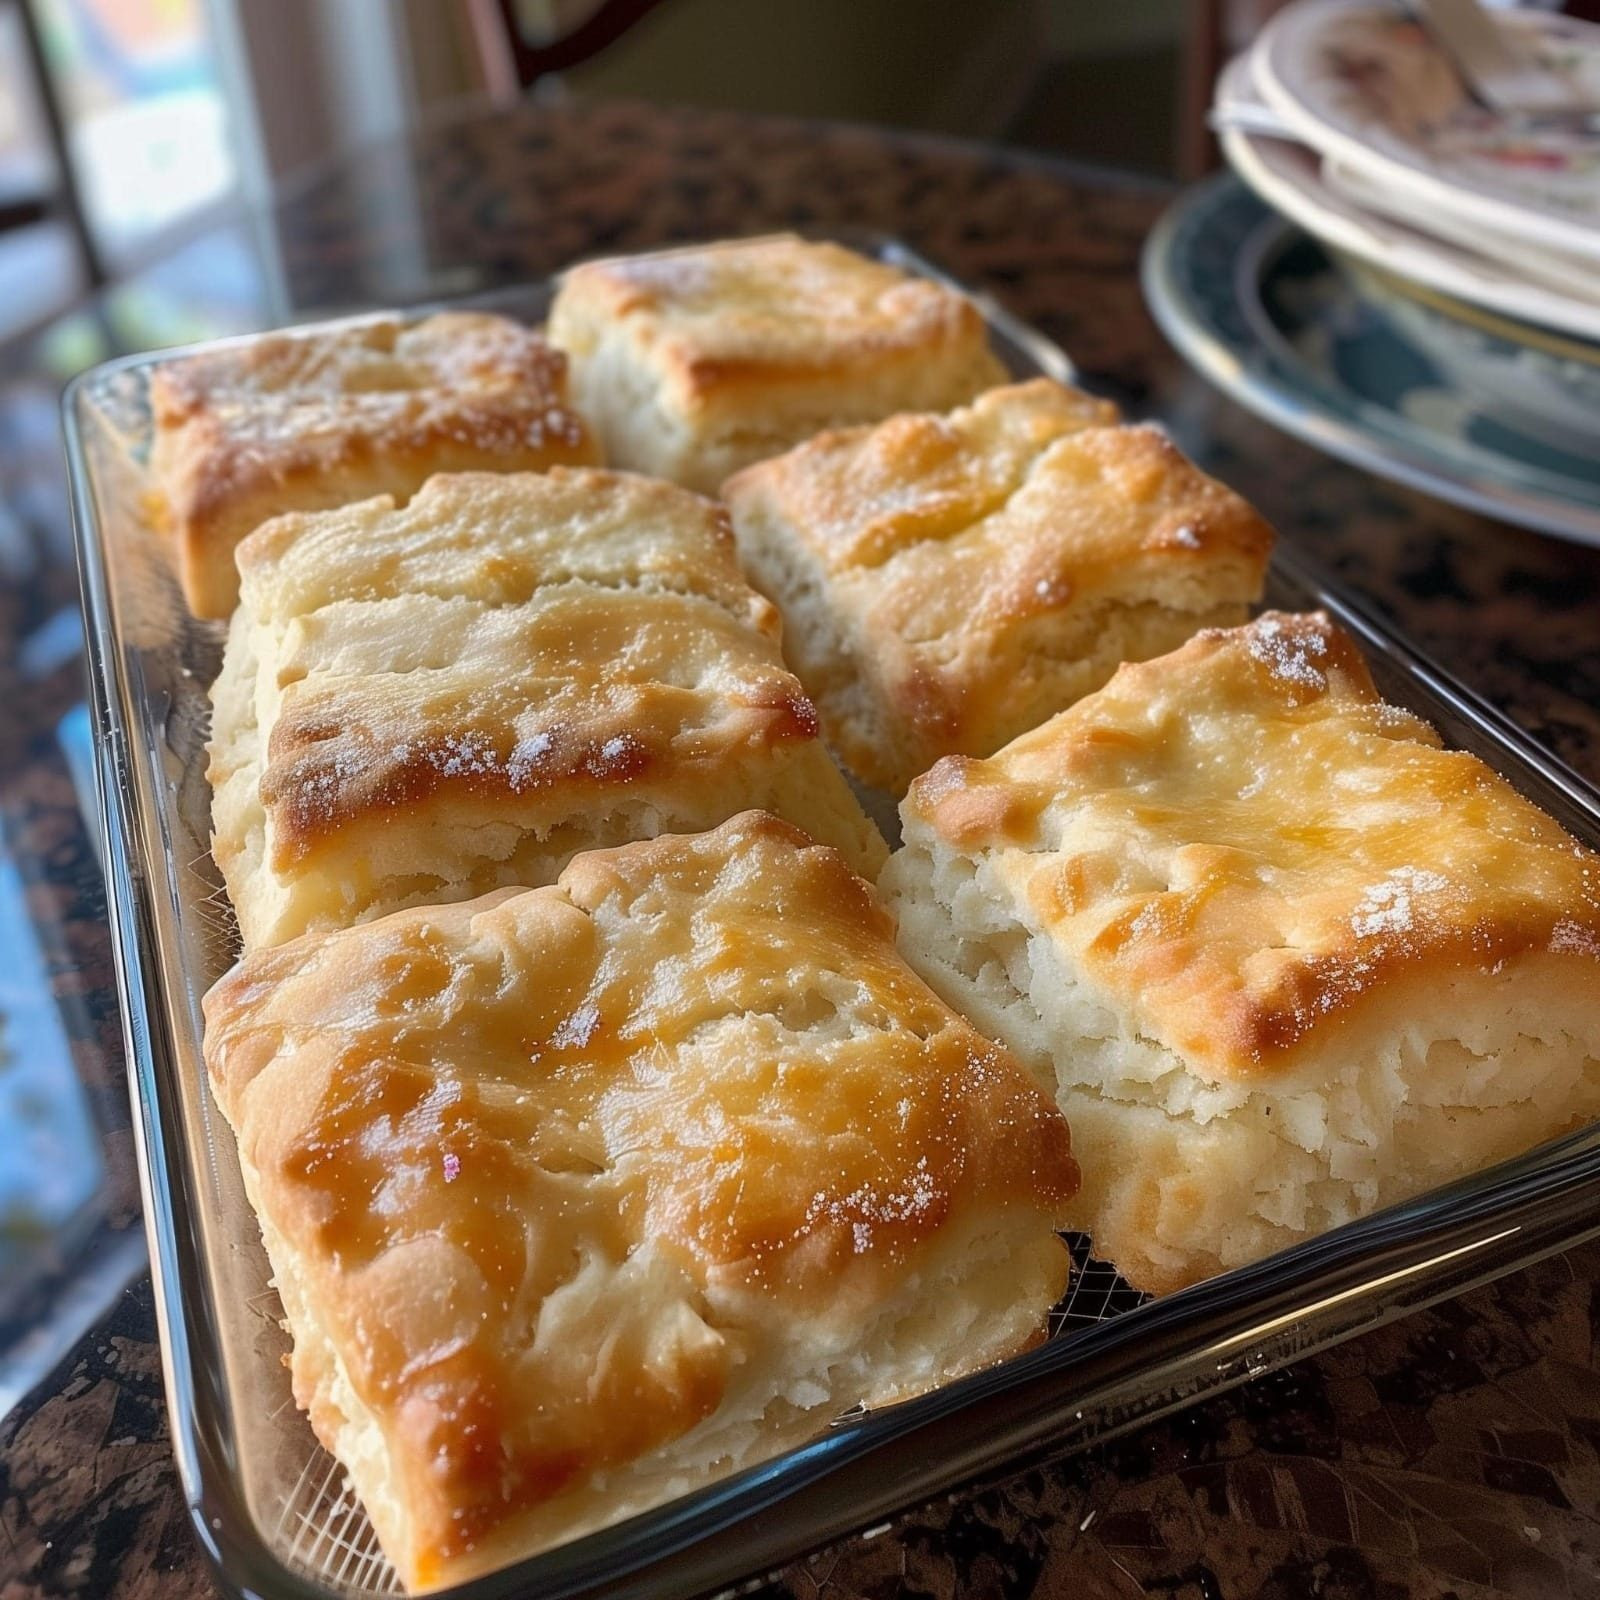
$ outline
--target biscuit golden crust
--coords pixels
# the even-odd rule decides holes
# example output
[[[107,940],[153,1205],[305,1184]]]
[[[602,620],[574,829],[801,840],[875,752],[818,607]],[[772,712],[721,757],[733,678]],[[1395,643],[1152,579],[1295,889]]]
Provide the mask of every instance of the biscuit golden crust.
[[[923,413],[901,414],[875,427],[830,431],[784,456],[748,469],[724,487],[731,504],[758,497],[787,523],[830,575],[875,569],[918,544],[955,538],[1003,507],[1018,490],[1041,453],[1059,439],[1089,427],[1114,427],[1120,417],[1114,404],[1044,378],[992,390],[950,417]]]
[[[279,511],[324,509],[384,492],[405,497],[436,471],[537,470],[557,463],[584,464],[598,461],[597,448],[581,418],[567,404],[566,359],[538,334],[501,316],[450,311],[408,326],[387,318],[325,332],[277,335],[164,363],[152,374],[150,398],[155,427],[152,467],[163,525],[173,538],[187,601],[200,617],[226,617],[238,598],[234,548],[254,527]]]
[[[612,463],[658,474],[710,494],[737,467],[777,452],[829,426],[879,418],[901,408],[956,405],[1005,375],[988,349],[984,320],[964,295],[834,244],[777,236],[587,263],[571,270],[564,279],[549,320],[552,340],[570,355],[579,403],[597,425]]]
[[[724,488],[747,567],[784,612],[791,656],[820,709],[829,740],[861,778],[897,793],[943,754],[987,754],[1106,680],[1120,661],[1162,653],[1202,626],[1241,619],[1261,588],[1272,532],[1243,500],[1190,465],[1163,435],[1148,427],[1119,427],[1110,404],[1041,378],[991,391],[951,415],[902,415],[873,427],[826,434],[736,476]]]
[[[837,856],[767,815],[747,813],[702,836],[663,838],[577,859],[554,886],[415,910],[251,956],[206,996],[206,1059],[217,1100],[233,1127],[295,1335],[294,1388],[325,1442],[350,1468],[387,1550],[410,1587],[444,1584],[667,1498],[817,1431],[840,1409],[898,1398],[1000,1357],[1039,1336],[1068,1264],[1052,1228],[1076,1180],[1065,1124],[1018,1066],[945,1007],[895,956],[890,920]]]
[[[1267,613],[1244,628],[1202,633],[1168,657],[1122,668],[1106,687],[986,760],[947,758],[913,785],[901,809],[906,843],[881,876],[908,958],[944,996],[1056,1088],[1085,1170],[1073,1220],[1141,1288],[1173,1290],[1511,1156],[1600,1116],[1600,861],[1474,756],[1446,749],[1425,722],[1381,700],[1353,642],[1323,616]]]
[[[894,354],[926,354],[952,344],[982,344],[983,319],[964,295],[834,244],[778,237],[583,264],[567,274],[561,294],[569,307],[585,306],[599,317],[636,321],[647,334],[651,359],[669,386],[675,403],[692,412],[732,404],[737,391],[799,376],[835,377]]]
[[[722,510],[675,487],[620,473],[559,469],[541,475],[461,474],[433,478],[403,510],[387,499],[273,520],[240,546],[243,594],[214,696],[214,848],[249,947],[423,900],[465,898],[503,883],[548,881],[575,850],[681,826],[710,826],[744,805],[765,803],[846,849],[854,863],[875,874],[884,848],[820,745],[814,708],[780,658],[776,611],[742,581]]]
[[[1106,689],[985,761],[945,761],[911,787],[906,812],[961,850],[1011,850],[1004,880],[1092,984],[1137,1018],[1138,1026],[1209,1079],[1284,1071],[1366,994],[1430,968],[1442,973],[1568,948],[1600,953],[1600,863],[1474,755],[1444,749],[1431,727],[1381,700],[1353,642],[1322,615],[1265,614],[1242,629],[1207,631],[1167,658],[1123,667]]]

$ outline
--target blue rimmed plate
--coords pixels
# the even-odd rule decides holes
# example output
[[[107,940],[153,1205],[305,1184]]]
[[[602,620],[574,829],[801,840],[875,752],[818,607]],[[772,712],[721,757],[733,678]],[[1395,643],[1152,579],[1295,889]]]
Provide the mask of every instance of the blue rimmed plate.
[[[1559,356],[1465,323],[1454,345],[1441,317],[1419,332],[1417,317],[1375,277],[1350,273],[1319,243],[1274,212],[1233,176],[1220,176],[1186,192],[1150,234],[1143,260],[1143,286],[1153,314],[1173,344],[1209,380],[1259,415],[1317,447],[1381,476],[1534,530],[1600,547],[1600,453],[1582,442],[1587,400],[1574,394],[1566,432],[1541,426],[1527,409],[1507,402],[1503,375],[1514,369],[1527,375],[1524,394],[1587,380]]]

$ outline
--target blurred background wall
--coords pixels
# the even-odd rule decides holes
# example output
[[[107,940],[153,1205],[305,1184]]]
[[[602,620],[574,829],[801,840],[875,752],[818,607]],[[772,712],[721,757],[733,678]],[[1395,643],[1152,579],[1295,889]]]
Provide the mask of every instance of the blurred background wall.
[[[280,173],[341,138],[388,131],[414,113],[453,99],[485,94],[498,98],[534,87],[518,69],[518,51],[578,40],[573,60],[539,79],[545,91],[823,117],[1022,143],[1164,171],[1174,165],[1178,79],[1188,32],[1218,9],[1188,0],[1140,0],[1124,6],[1097,0],[658,0],[291,0],[208,0],[205,10],[215,32],[235,38],[245,77],[256,91],[272,164]]]
[[[653,98],[735,109],[780,111],[1022,143],[1080,156],[1100,156],[1162,172],[1174,162],[1174,101],[1184,30],[1184,0],[1144,0],[1121,5],[1096,0],[919,0],[913,5],[886,0],[770,0],[758,6],[735,0],[665,0],[613,44],[564,76],[573,93]],[[562,7],[543,0],[526,0],[518,8],[527,35],[551,37],[560,25]],[[1128,93],[1131,72],[1140,92]]]
[[[1184,166],[1186,83],[1226,8],[1196,0],[788,0],[0,0],[0,336],[41,320],[101,280],[122,277],[233,208],[259,205],[272,190],[329,157],[468,103],[523,95],[623,97],[894,125],[931,134],[1004,140],[1064,155],[1169,175]]]

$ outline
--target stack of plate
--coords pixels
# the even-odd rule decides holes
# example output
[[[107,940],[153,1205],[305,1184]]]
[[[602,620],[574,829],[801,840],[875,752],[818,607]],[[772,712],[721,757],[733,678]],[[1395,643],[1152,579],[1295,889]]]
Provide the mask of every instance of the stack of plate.
[[[1463,79],[1447,46],[1395,5],[1376,0],[1301,0],[1282,11],[1220,79],[1212,118],[1236,177],[1192,190],[1152,238],[1145,274],[1153,305],[1172,339],[1216,381],[1284,426],[1374,470],[1528,526],[1600,544],[1600,28],[1546,12],[1497,12],[1519,55],[1569,87],[1573,105],[1596,111],[1536,116],[1494,110]]]

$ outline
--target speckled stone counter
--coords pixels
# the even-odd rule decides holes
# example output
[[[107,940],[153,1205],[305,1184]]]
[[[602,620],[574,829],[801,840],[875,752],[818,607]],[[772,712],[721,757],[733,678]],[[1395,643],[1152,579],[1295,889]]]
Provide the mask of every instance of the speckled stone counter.
[[[1589,777],[1600,778],[1600,555],[1491,523],[1345,469],[1254,421],[1188,375],[1143,311],[1136,270],[1139,248],[1167,193],[1025,157],[885,134],[632,107],[531,108],[458,118],[305,180],[281,205],[272,228],[241,228],[266,262],[262,321],[289,320],[312,309],[408,301],[538,276],[581,254],[776,227],[869,227],[898,235],[1041,328],[1072,352],[1090,385],[1173,426],[1182,440],[1426,649]],[[1587,1245],[1059,1464],[966,1491],[787,1570],[774,1591],[811,1595],[1294,1597],[1578,1596],[1600,1594],[1600,1248]],[[167,1440],[150,1284],[139,1276],[0,1426],[0,1596],[180,1597],[214,1592],[189,1528]],[[40,621],[72,604],[62,493],[50,443],[34,427],[0,459],[0,504],[31,527],[27,568],[0,590],[0,819],[76,1063],[105,1141],[110,1234],[134,1227],[137,1204],[102,894],[53,729],[80,692],[76,660],[39,658]]]

